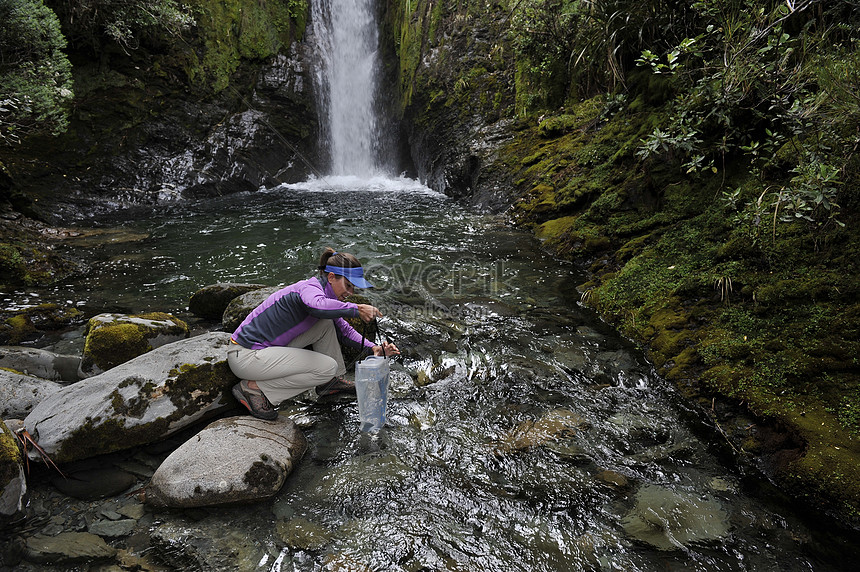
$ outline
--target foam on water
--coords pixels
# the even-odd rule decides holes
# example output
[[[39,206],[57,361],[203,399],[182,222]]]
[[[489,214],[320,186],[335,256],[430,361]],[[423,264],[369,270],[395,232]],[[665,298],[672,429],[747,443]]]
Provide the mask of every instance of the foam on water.
[[[390,177],[379,175],[364,177],[353,175],[331,175],[322,177],[312,177],[304,182],[280,185],[272,190],[285,189],[293,191],[328,192],[360,191],[365,192],[388,192],[415,193],[429,196],[444,197],[445,195],[431,189],[419,181],[404,176]]]

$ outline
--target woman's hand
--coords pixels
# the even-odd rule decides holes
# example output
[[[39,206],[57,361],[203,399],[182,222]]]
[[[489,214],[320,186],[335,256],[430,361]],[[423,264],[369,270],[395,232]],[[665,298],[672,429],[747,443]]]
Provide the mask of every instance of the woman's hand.
[[[400,355],[400,351],[395,344],[386,341],[381,345],[376,345],[372,347],[374,355],[379,356],[383,356]]]
[[[371,321],[375,318],[380,318],[383,316],[379,309],[371,305],[367,304],[358,304],[359,317],[363,321],[367,323]]]

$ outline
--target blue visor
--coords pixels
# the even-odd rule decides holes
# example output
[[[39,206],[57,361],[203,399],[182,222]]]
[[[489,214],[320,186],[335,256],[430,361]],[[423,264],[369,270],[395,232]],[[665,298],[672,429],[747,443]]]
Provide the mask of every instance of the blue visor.
[[[357,288],[371,288],[374,286],[364,279],[363,267],[342,267],[326,265],[324,271],[333,273],[344,277]]]

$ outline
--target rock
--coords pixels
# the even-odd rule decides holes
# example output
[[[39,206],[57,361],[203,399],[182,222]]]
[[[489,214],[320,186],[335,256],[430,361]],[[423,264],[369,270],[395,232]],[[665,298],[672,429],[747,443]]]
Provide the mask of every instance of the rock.
[[[89,526],[88,531],[93,534],[103,537],[114,538],[128,536],[133,530],[137,523],[136,520],[128,519],[121,519],[119,520],[101,520],[94,522]]]
[[[497,448],[497,453],[506,453],[543,445],[571,435],[577,430],[587,426],[587,422],[579,415],[571,411],[563,409],[556,409],[548,412],[538,420],[524,422],[502,437]]]
[[[235,330],[254,308],[266,300],[269,296],[278,291],[281,287],[269,287],[251,291],[236,297],[229,303],[222,316],[222,323],[225,330],[231,333]]]
[[[276,523],[275,529],[277,534],[290,549],[297,550],[319,550],[323,548],[331,541],[333,536],[332,532],[320,525],[299,516],[288,521],[280,521]]]
[[[81,366],[82,378],[95,375],[128,361],[153,349],[188,337],[189,329],[186,323],[167,313],[151,313],[138,315],[110,314],[100,314],[90,319],[87,326],[87,331]]]
[[[52,381],[74,382],[79,380],[80,357],[71,355],[61,355],[42,349],[23,347],[6,346],[0,348],[0,368],[10,369],[28,375]]]
[[[266,287],[265,285],[257,284],[218,283],[202,288],[193,294],[189,302],[189,311],[196,316],[209,320],[221,320],[226,309],[230,302],[235,298],[251,291],[258,290]]]
[[[0,418],[0,524],[4,517],[11,516],[22,510],[23,505],[23,499],[27,489],[22,456],[15,437],[4,422]]]
[[[117,512],[121,515],[133,520],[139,520],[145,515],[145,508],[143,504],[138,502],[131,502],[118,508]]]
[[[219,505],[270,498],[277,493],[297,462],[305,452],[307,445],[304,435],[291,420],[281,417],[273,421],[266,421],[247,416],[217,420],[174,451],[154,473],[146,493],[146,502],[151,505],[182,508]]]
[[[719,502],[710,496],[674,491],[668,488],[656,485],[645,485],[638,491],[634,508],[622,519],[621,524],[628,536],[662,550],[674,550],[695,542],[715,541],[725,536],[730,528],[727,514]]]
[[[55,463],[63,463],[159,441],[187,426],[235,406],[235,401],[228,392],[237,379],[226,364],[226,349],[229,343],[229,333],[213,332],[162,346],[106,372],[63,388],[38,404],[24,421],[25,426]]]
[[[596,475],[596,479],[613,487],[621,489],[629,486],[629,479],[625,476],[617,472],[610,470],[603,470]]]
[[[81,319],[81,312],[75,308],[67,308],[54,304],[41,304],[16,313],[0,309],[0,345],[17,345],[27,341],[37,340],[47,332],[52,332],[66,328]]]
[[[167,565],[168,570],[236,572],[255,570],[281,570],[276,560],[278,552],[267,546],[248,532],[224,526],[223,521],[215,525],[208,522],[193,522],[186,519],[173,518],[163,522],[156,523],[152,528],[150,534],[151,547],[159,562]],[[269,563],[264,569],[262,563]]]
[[[3,370],[0,370],[0,418],[22,418],[29,414],[40,402],[61,390],[64,386],[55,382]]]
[[[51,482],[57,490],[67,496],[81,500],[93,500],[117,495],[125,491],[137,482],[137,478],[133,475],[120,469],[112,467],[103,467],[105,468],[76,471],[63,470],[65,477],[59,476],[52,478]]]
[[[116,549],[106,544],[100,536],[85,532],[65,532],[51,537],[38,535],[27,538],[27,560],[39,563],[48,563],[54,565],[62,565],[85,561],[108,559],[116,555]]]

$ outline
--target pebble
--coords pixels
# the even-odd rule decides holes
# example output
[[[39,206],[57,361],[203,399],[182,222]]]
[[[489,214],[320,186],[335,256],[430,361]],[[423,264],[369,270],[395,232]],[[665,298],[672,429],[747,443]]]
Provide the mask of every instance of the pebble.
[[[114,538],[126,536],[130,534],[138,522],[133,519],[122,519],[120,520],[103,520],[95,522],[89,527],[89,532],[104,537]]]

